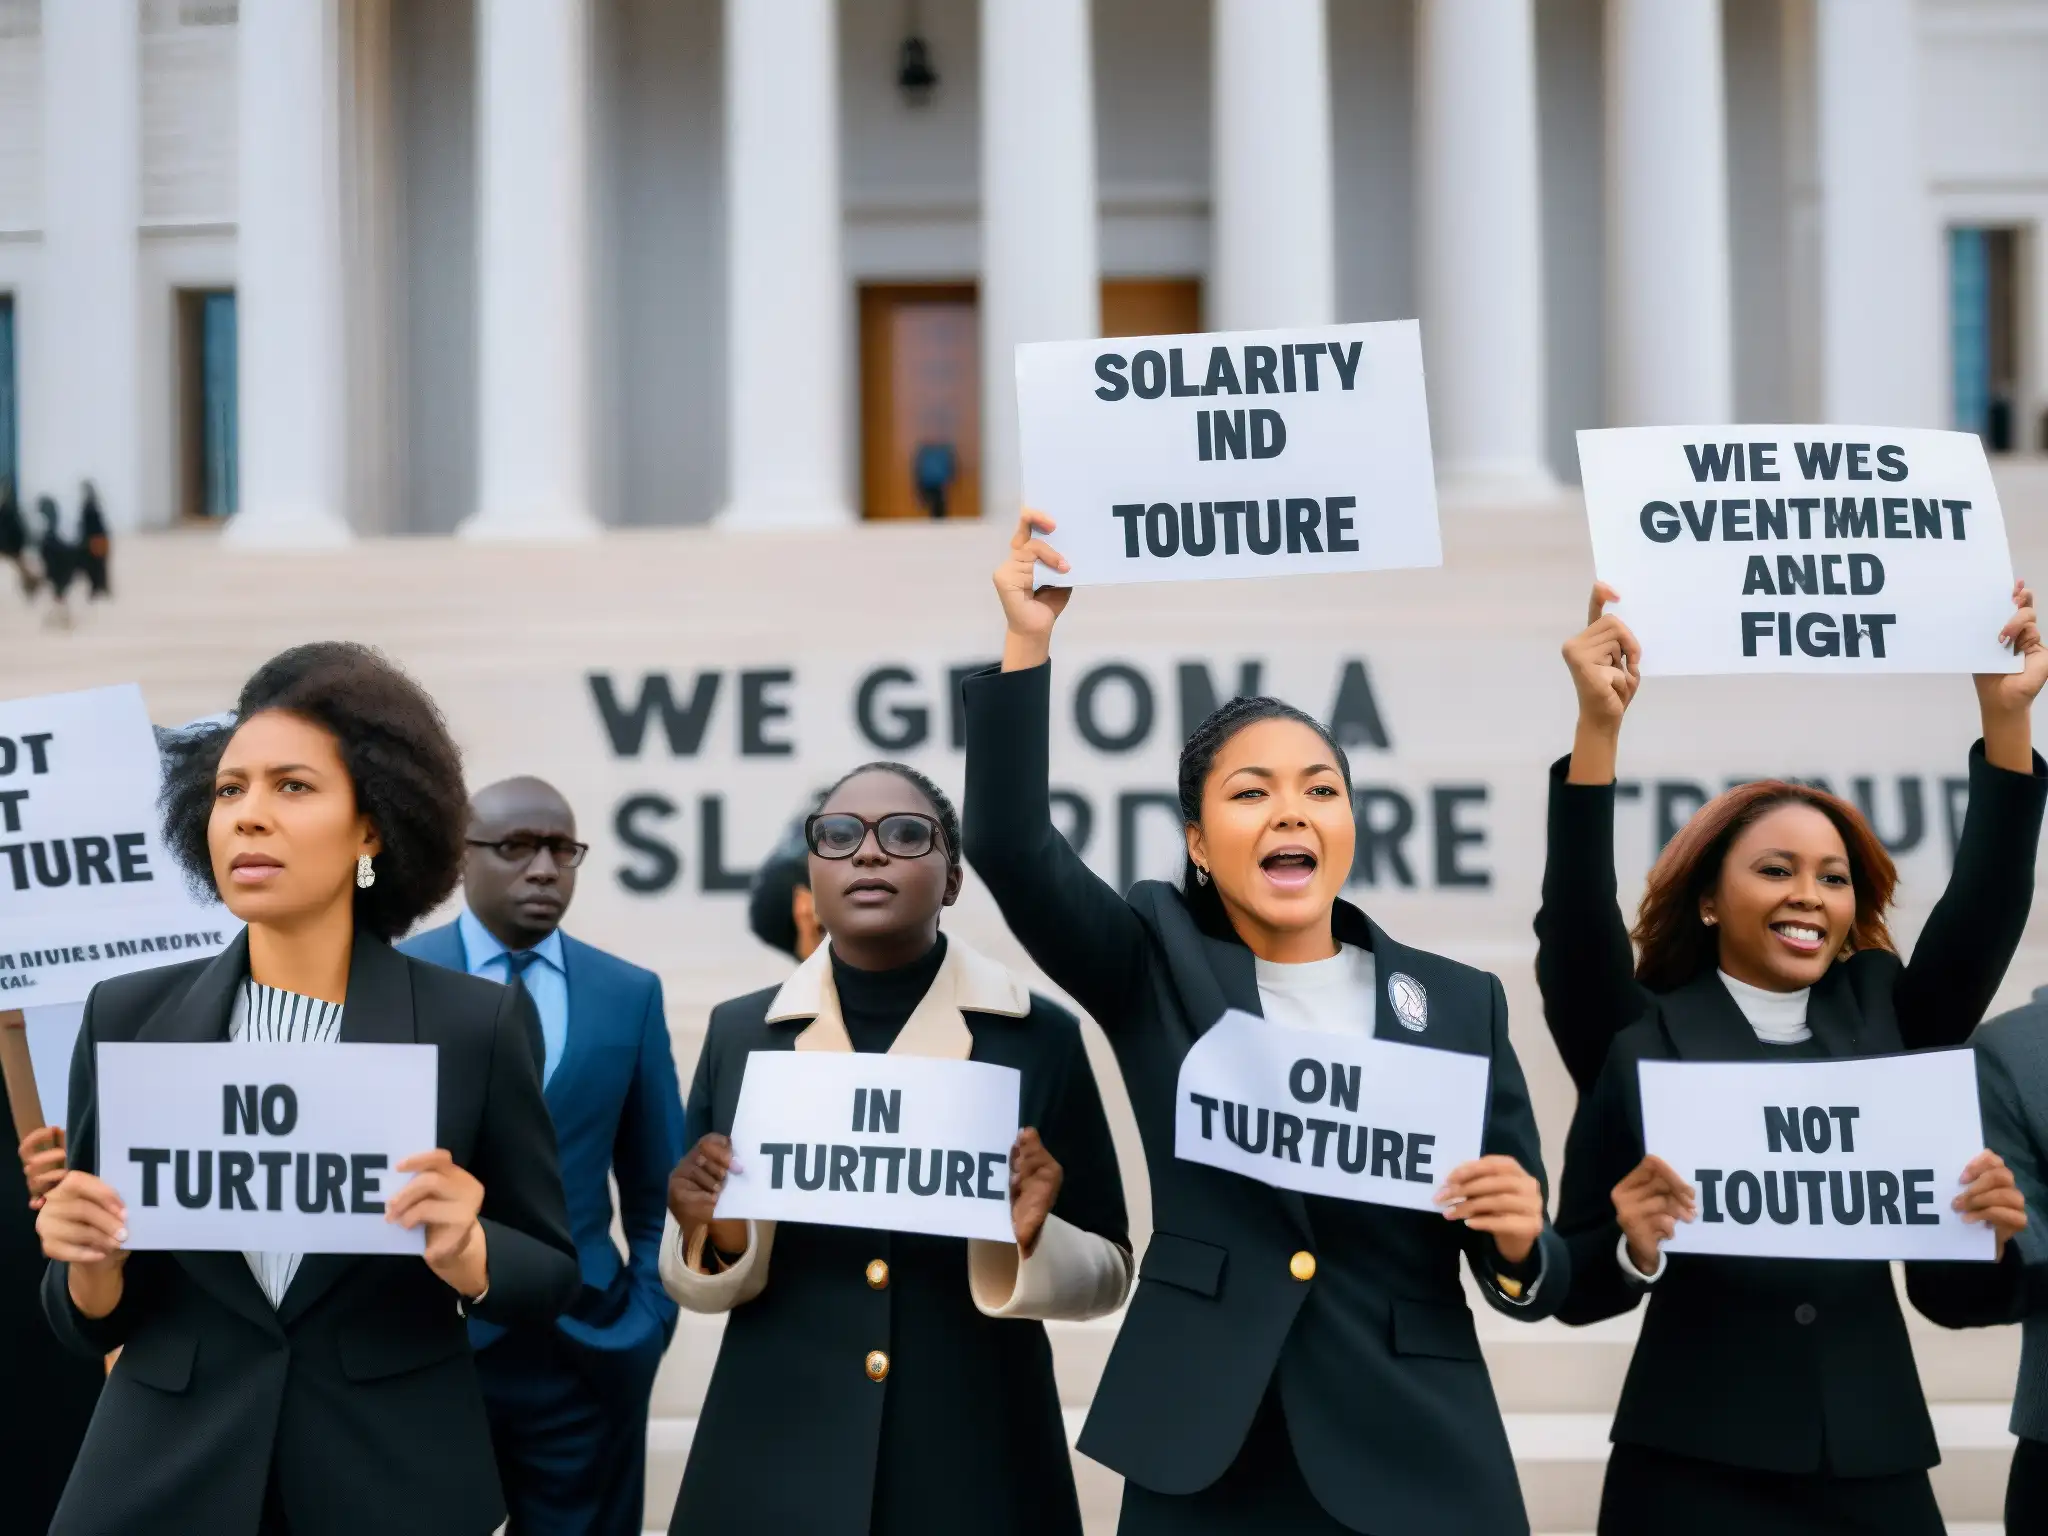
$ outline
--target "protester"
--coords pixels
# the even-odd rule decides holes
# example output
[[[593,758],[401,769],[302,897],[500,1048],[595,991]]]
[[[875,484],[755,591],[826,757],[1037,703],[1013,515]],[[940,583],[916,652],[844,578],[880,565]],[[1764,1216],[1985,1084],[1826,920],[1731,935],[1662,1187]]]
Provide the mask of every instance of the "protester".
[[[541,1078],[554,1129],[583,1284],[566,1312],[550,1325],[507,1329],[477,1318],[469,1326],[514,1536],[635,1536],[642,1530],[648,1409],[654,1378],[678,1315],[662,1287],[658,1264],[668,1174],[684,1150],[682,1109],[659,978],[560,931],[587,845],[577,842],[573,811],[557,790],[535,778],[514,778],[482,789],[470,801],[463,880],[465,907],[455,921],[405,941],[400,951],[454,970],[524,987],[537,1009],[542,1039]],[[628,1256],[623,1261],[612,1239],[614,1181]]]
[[[1867,932],[1850,933],[1848,888],[1831,876],[1833,926],[1796,943],[1768,929],[1775,917],[1758,918],[1735,934],[1719,929],[1718,948],[1738,942],[1753,956],[1753,985],[1781,994],[1799,993],[1843,963],[1855,980],[1839,989],[1851,1024],[1894,1025],[1906,1048],[1962,1044],[1988,1008],[2027,919],[2033,888],[2033,861],[2017,854],[2037,843],[2044,791],[2031,749],[2030,709],[2048,673],[2048,653],[2037,632],[2031,591],[2015,583],[2015,613],[1998,637],[2025,660],[2023,671],[1975,678],[1983,737],[1968,753],[1969,807],[1946,891],[1918,941],[1911,963],[1902,967],[1881,922]],[[1616,767],[1622,719],[1638,688],[1640,648],[1625,623],[1603,609],[1617,594],[1601,583],[1593,588],[1588,626],[1563,647],[1579,702],[1572,753],[1551,767],[1547,858],[1539,913],[1537,975],[1551,1035],[1580,1093],[1590,1090],[1614,1037],[1648,1009],[1652,995],[1694,978],[1718,946],[1712,919],[1674,908],[1670,969],[1646,974],[1635,959],[1619,909],[1612,847]]]
[[[805,829],[809,812],[815,812],[821,802],[814,796],[806,815],[798,818],[759,866],[750,885],[748,913],[750,930],[764,943],[801,962],[809,957],[825,939],[810,887]]]
[[[0,1437],[0,1529],[36,1536],[47,1530],[93,1413],[103,1375],[100,1361],[83,1359],[62,1347],[43,1317],[36,1295],[46,1266],[35,1231],[32,1196],[61,1178],[61,1150],[57,1150],[58,1172],[46,1179],[26,1173],[23,1182],[0,1178],[0,1355],[13,1405],[7,1416],[8,1432]]]
[[[1372,1531],[1377,1536],[1528,1530],[1513,1460],[1456,1270],[1464,1253],[1492,1306],[1526,1320],[1553,1312],[1569,1284],[1566,1251],[1545,1220],[1536,1129],[1497,978],[1401,945],[1337,895],[1350,867],[1356,835],[1345,755],[1314,720],[1272,699],[1234,700],[1200,725],[1180,756],[1180,799],[1188,852],[1183,889],[1142,881],[1124,899],[1089,871],[1053,825],[1048,792],[1049,645],[1070,590],[1034,587],[1035,561],[1063,571],[1049,519],[1027,511],[994,578],[1008,624],[1001,669],[966,683],[969,858],[1034,960],[1101,1023],[1117,1052],[1148,1155],[1156,1222],[1137,1291],[1096,1395],[1079,1449],[1125,1475],[1123,1533]],[[1485,1156],[1447,1171],[1440,1215],[1284,1191],[1175,1157],[1176,1082],[1189,1047],[1228,1007],[1338,1033],[1374,1033],[1381,989],[1404,981],[1413,1023],[1391,1027],[1406,1040],[1491,1058]]]
[[[731,1312],[699,1421],[670,1531],[804,1532],[806,1536],[908,1536],[971,1531],[980,1536],[1080,1536],[1080,1517],[1048,1340],[1037,1319],[1094,1317],[1120,1305],[1130,1283],[1129,1237],[1115,1152],[1075,1018],[939,928],[962,883],[958,816],[937,786],[902,764],[876,763],[843,778],[808,822],[809,880],[829,939],[782,986],[723,1003],[713,1012],[690,1097],[689,1123],[706,1131],[672,1177],[661,1269],[673,1296],[694,1312]],[[860,1051],[987,1062],[1019,1070],[1023,1124],[1010,1160],[1014,1245],[845,1227],[714,1219],[714,1207],[733,1159],[729,1134],[750,1051]]]
[[[1986,1140],[2003,1154],[2031,1211],[2048,1210],[2048,988],[2040,988],[2028,1004],[1984,1022],[1972,1037],[1979,1064],[1980,1095]],[[2048,1528],[2048,1224],[2032,1223],[2014,1240],[2026,1263],[2025,1281],[2008,1313],[1972,1321],[2024,1323],[2022,1353],[2009,1428],[2017,1440],[2010,1468],[2005,1504],[2007,1536],[2031,1536]]]
[[[528,996],[398,955],[388,943],[451,892],[460,869],[463,804],[459,755],[430,699],[374,651],[321,643],[288,650],[262,666],[242,689],[234,727],[191,732],[179,740],[164,795],[167,841],[198,887],[216,892],[247,929],[220,956],[107,980],[89,998],[71,1072],[68,1171],[37,1216],[45,1255],[44,1307],[60,1338],[93,1359],[121,1348],[52,1528],[60,1536],[166,1532],[483,1536],[505,1515],[463,1314],[504,1325],[552,1319],[574,1295],[576,1266],[550,1127],[529,1042],[538,1028]],[[387,1202],[387,1219],[424,1234],[425,1257],[126,1250],[123,1204],[97,1173],[97,1048],[108,1041],[243,1041],[257,1038],[436,1045],[440,1146],[396,1165],[415,1176]]]
[[[1615,730],[1636,685],[1637,642],[1621,622],[1599,612],[1613,592],[1595,588],[1592,625],[1565,649],[1583,702],[1573,757],[1554,771],[1538,967],[1549,1025],[1577,1076],[1594,1069],[1568,1140],[1557,1225],[1572,1247],[1573,1286],[1560,1315],[1571,1324],[1603,1320],[1651,1300],[1614,1423],[1599,1528],[1602,1535],[1845,1531],[1934,1536],[1944,1529],[1926,1471],[1940,1459],[1888,1263],[1662,1254],[1662,1244],[1697,1210],[1692,1186],[1644,1145],[1637,1067],[1642,1060],[1787,1061],[1882,1055],[1959,1040],[1998,987],[2027,919],[2048,770],[2030,748],[2030,707],[2048,671],[2028,592],[2016,588],[2017,611],[2001,636],[2024,658],[2022,671],[1977,679],[1986,737],[1971,753],[1972,798],[1952,877],[1906,966],[1885,928],[1896,872],[1881,842],[1855,808],[1820,789],[1776,780],[1744,785],[1711,801],[1678,833],[1652,869],[1632,936],[1616,908],[1611,838]],[[1988,1150],[1960,1171],[1954,1208],[1996,1233],[2000,1264],[1907,1264],[1910,1299],[1933,1319],[1955,1326],[2008,1315],[2024,1276],[2009,1238],[2026,1224],[2025,1200],[2001,1158]]]

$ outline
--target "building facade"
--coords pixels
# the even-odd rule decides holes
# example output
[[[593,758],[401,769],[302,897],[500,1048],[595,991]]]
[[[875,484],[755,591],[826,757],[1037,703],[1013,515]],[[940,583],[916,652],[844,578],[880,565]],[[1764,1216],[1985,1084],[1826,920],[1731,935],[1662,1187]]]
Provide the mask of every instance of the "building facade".
[[[224,518],[232,542],[315,545],[386,532],[577,538],[614,525],[790,526],[1013,505],[1018,481],[1010,348],[1032,339],[1420,316],[1444,491],[1494,504],[1541,499],[1576,478],[1572,432],[1596,424],[1827,419],[1971,427],[2002,451],[2048,447],[2048,0],[0,0],[0,472],[70,510],[90,477],[117,528]]]

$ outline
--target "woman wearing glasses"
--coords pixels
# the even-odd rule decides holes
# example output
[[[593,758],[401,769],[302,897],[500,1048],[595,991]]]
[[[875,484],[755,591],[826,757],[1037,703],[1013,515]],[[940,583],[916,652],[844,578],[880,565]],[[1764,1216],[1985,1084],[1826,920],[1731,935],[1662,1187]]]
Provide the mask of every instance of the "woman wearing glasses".
[[[961,889],[959,820],[942,791],[913,769],[884,762],[857,769],[833,788],[806,824],[810,884],[828,939],[782,986],[726,1002],[713,1012],[688,1102],[689,1125],[705,1133],[672,1174],[660,1269],[671,1295],[690,1311],[731,1314],[694,1439],[671,1531],[803,1531],[809,1536],[921,1536],[934,1532],[1079,1536],[1080,1517],[1043,1319],[1099,1316],[1121,1304],[1131,1276],[1126,1220],[1115,1153],[1076,1021],[1003,968],[940,932],[940,915]],[[991,1062],[1020,1070],[1022,1130],[1010,1159],[1014,1245],[805,1224],[714,1220],[714,1206],[733,1157],[728,1137],[749,1052],[793,1049],[874,1052]]]

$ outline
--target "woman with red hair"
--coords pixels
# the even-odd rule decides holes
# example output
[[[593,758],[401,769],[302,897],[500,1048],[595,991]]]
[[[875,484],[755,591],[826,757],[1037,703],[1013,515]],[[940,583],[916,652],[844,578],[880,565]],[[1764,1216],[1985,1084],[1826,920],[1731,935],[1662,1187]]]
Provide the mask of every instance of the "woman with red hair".
[[[1620,722],[1638,684],[1639,645],[1596,586],[1587,628],[1564,647],[1581,703],[1572,756],[1554,767],[1537,970],[1551,1032],[1583,1096],[1567,1144],[1557,1224],[1573,1255],[1573,1286],[1559,1316],[1584,1324],[1650,1304],[1614,1422],[1599,1533],[1936,1536],[1944,1529],[1926,1471],[1940,1459],[1887,1263],[1663,1255],[1662,1244],[1695,1211],[1695,1191],[1642,1143],[1637,1063],[1647,1060],[1776,1061],[1876,1055],[1963,1043],[1995,994],[2027,921],[2048,770],[2031,746],[2030,709],[2048,674],[2031,592],[2015,584],[2015,613],[1999,636],[2022,660],[2020,671],[1976,678],[1984,737],[1970,752],[1970,800],[1949,883],[1907,963],[1897,953],[1885,922],[1897,875],[1885,847],[1853,805],[1812,786],[1776,780],[1740,785],[1708,803],[1672,840],[1652,869],[1632,934],[1618,910],[1612,852],[1613,781]],[[1954,1208],[1996,1233],[1999,1265],[1909,1263],[1908,1292],[1921,1311],[1951,1327],[2004,1315],[2018,1293],[2018,1253],[2006,1240],[2026,1223],[2025,1204],[2002,1160],[1987,1150],[1962,1170]]]

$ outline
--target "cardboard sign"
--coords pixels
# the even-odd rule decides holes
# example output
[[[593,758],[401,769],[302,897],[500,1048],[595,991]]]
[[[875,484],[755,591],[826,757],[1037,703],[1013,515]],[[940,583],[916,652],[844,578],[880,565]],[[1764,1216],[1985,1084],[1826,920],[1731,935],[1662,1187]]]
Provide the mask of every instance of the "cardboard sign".
[[[1973,1052],[1963,1049],[1870,1059],[1763,1063],[1639,1062],[1645,1145],[1696,1187],[1699,1214],[1664,1245],[1669,1252],[1819,1259],[1992,1260],[1996,1245],[1989,1227],[1965,1223],[1951,1207],[1965,1165],[1984,1148]]]
[[[1077,586],[1434,566],[1442,562],[1418,325],[1415,321],[1284,330],[1026,344],[1016,350],[1024,503],[1058,519],[1054,543],[1071,561],[1071,573],[1041,572],[1048,583]]]
[[[157,806],[162,764],[139,688],[132,684],[0,703],[0,1007],[21,1008],[83,1001],[95,983],[111,975],[215,953],[228,943],[239,926],[220,904],[195,900],[162,842]]]
[[[1597,574],[1621,595],[1615,609],[1641,640],[1645,675],[1900,672],[2012,673],[2020,664],[1995,638],[2012,614],[2012,572],[2002,514],[1980,440],[1969,433],[1832,426],[1727,426],[1588,430],[1577,434]]]
[[[1009,1154],[1019,1128],[1020,1073],[992,1064],[889,1055],[802,1051],[756,1051],[748,1059],[730,1136],[735,1164],[716,1206],[717,1217],[783,1220],[1011,1242],[1014,1238],[1009,1203]]]
[[[411,1178],[393,1171],[399,1161],[437,1146],[438,1048],[430,1044],[103,1043],[98,1049],[99,1173],[127,1206],[128,1248],[413,1255],[424,1251],[424,1228],[407,1230],[384,1220],[385,1205]]]
[[[1177,1087],[1175,1156],[1230,1171],[1279,1188],[1418,1210],[1435,1210],[1435,1191],[1452,1169],[1481,1155],[1491,1065],[1487,1057],[1277,1025],[1233,1009],[1198,1039],[1183,1060]]]

